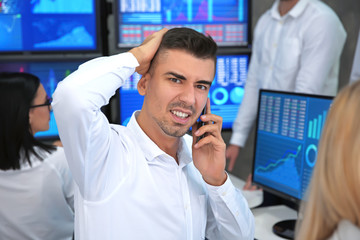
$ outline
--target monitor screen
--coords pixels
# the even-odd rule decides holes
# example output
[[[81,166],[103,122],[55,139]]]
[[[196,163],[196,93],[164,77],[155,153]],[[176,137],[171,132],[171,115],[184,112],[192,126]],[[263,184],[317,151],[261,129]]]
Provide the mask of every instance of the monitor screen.
[[[98,50],[99,46],[97,32],[97,22],[98,14],[96,4],[96,0],[73,0],[69,1],[65,0],[35,0],[31,1],[15,0],[0,0],[0,52],[21,52],[26,51],[30,52],[67,51],[91,51]]]
[[[202,33],[210,35],[216,41],[219,46],[247,46],[249,43],[249,0],[186,0],[182,1],[170,0],[117,0],[117,19],[116,26],[118,26],[118,47],[131,47],[139,45],[150,34],[163,28],[186,27],[194,29]]]
[[[297,203],[304,198],[316,162],[318,142],[333,98],[328,96],[313,95],[285,92],[266,90],[260,90],[258,109],[258,116],[256,124],[256,135],[253,168],[253,182],[259,185],[273,193]]]
[[[39,78],[45,89],[49,97],[52,95],[59,81],[63,80],[67,76],[71,73],[78,68],[82,61],[76,61],[66,62],[68,61],[60,62],[52,62],[20,62],[0,63],[0,72],[25,72],[33,74]],[[39,132],[35,134],[35,137],[43,139],[54,139],[58,138],[58,131],[53,113],[51,111],[50,118],[50,130],[43,132]]]
[[[223,129],[231,129],[234,121],[237,115],[238,109],[242,101],[247,74],[249,59],[249,54],[240,54],[238,55],[221,55],[217,56],[217,64],[215,77],[209,92],[209,95],[212,113],[221,116],[223,119]],[[143,98],[137,91],[137,83],[140,79],[141,75],[134,73],[119,90],[120,110],[119,112],[120,116],[120,124],[126,125],[135,110],[140,110],[142,106]]]

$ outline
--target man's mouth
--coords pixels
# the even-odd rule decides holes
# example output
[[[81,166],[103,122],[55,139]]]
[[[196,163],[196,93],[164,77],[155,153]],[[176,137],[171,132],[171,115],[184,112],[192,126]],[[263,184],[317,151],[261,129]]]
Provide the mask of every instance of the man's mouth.
[[[189,115],[189,114],[183,112],[177,111],[173,111],[172,109],[171,113],[182,119],[184,119],[190,116]]]

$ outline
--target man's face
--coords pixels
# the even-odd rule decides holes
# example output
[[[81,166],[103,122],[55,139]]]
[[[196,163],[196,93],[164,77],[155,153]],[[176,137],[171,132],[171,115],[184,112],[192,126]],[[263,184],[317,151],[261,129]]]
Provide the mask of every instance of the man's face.
[[[153,136],[165,135],[175,137],[183,136],[198,118],[207,100],[208,93],[215,74],[215,67],[213,59],[199,59],[184,51],[180,50],[167,50],[157,56],[156,65],[144,76],[146,77],[139,82],[144,81],[139,86],[143,86],[143,92],[139,89],[140,94],[145,94],[144,104],[140,114],[142,115],[140,125],[147,134]]]

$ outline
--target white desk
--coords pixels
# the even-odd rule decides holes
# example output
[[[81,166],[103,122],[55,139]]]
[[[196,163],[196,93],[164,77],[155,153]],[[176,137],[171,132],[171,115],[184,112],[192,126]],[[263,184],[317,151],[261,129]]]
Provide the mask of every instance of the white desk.
[[[252,210],[255,220],[255,238],[259,240],[281,240],[285,239],[274,234],[272,230],[273,225],[278,222],[284,220],[297,219],[297,212],[294,210],[284,205],[276,205],[278,206],[273,206],[257,208]]]

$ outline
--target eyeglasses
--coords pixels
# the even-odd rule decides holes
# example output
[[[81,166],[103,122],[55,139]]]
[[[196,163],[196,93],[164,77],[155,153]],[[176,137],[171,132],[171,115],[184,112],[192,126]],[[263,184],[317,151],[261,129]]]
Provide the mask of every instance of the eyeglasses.
[[[51,98],[47,96],[46,100],[44,104],[34,105],[30,106],[30,108],[35,108],[39,107],[48,106],[49,110],[51,110],[51,106],[52,98]]]

